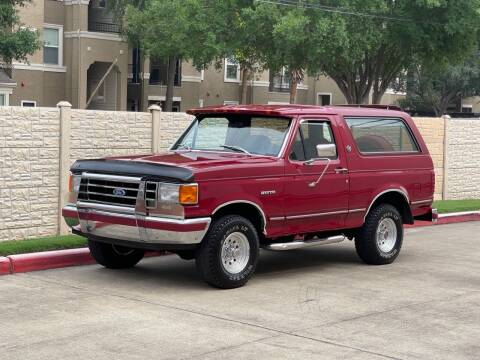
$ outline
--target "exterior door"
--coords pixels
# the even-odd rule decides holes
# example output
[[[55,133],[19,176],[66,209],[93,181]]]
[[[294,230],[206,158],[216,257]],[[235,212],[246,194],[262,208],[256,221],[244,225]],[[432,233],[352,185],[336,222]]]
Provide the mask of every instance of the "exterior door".
[[[308,117],[300,120],[295,139],[290,148],[286,168],[285,220],[289,232],[297,233],[322,231],[343,228],[348,211],[349,185],[349,180],[344,149],[341,137],[336,126],[334,118],[315,119]],[[318,158],[316,146],[322,144],[336,144],[337,155],[326,159],[309,162],[307,161]]]

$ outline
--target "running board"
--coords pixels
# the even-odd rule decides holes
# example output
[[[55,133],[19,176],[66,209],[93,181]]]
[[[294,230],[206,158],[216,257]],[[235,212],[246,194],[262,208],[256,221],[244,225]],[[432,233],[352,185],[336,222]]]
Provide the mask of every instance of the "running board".
[[[338,236],[334,236],[326,238],[315,238],[305,241],[297,241],[282,243],[272,243],[264,245],[263,244],[263,248],[267,250],[278,251],[282,251],[298,249],[330,244],[339,243],[345,240],[346,236],[340,235]]]

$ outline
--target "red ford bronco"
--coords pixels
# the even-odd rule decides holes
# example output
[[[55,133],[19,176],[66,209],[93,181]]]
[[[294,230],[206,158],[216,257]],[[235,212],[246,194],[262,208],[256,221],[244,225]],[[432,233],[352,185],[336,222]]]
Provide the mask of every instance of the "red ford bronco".
[[[209,107],[188,111],[197,117],[167,153],[78,161],[71,167],[71,189],[68,204],[63,210],[63,216],[74,233],[87,237],[91,253],[99,264],[114,269],[133,267],[142,259],[146,250],[166,250],[177,254],[184,259],[195,259],[199,271],[207,283],[220,288],[232,288],[244,285],[256,270],[260,248],[277,251],[296,249],[354,239],[357,253],[365,263],[379,265],[392,263],[400,253],[403,236],[403,224],[412,224],[415,219],[434,219],[436,214],[432,207],[434,188],[433,163],[426,146],[412,119],[404,112],[372,107],[252,106]]]

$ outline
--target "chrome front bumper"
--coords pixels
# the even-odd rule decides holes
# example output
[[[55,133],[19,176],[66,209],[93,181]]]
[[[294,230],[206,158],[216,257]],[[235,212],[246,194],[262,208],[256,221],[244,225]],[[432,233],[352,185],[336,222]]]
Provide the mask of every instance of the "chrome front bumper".
[[[77,204],[69,204],[63,208],[62,214],[67,224],[77,233],[87,236],[145,244],[186,245],[192,245],[200,243],[208,230],[211,220],[210,218],[181,219],[175,219],[141,215],[132,208],[77,201]]]

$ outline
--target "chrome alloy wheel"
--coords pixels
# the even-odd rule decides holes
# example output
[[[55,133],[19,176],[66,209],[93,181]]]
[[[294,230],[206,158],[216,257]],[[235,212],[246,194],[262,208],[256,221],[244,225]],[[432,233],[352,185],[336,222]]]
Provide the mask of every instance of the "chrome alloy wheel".
[[[239,232],[233,232],[225,238],[222,245],[221,252],[221,257],[222,265],[225,271],[231,274],[238,274],[244,270],[249,261],[250,255],[250,246],[249,242],[247,238],[243,233]]]
[[[395,223],[393,219],[389,218],[384,218],[379,222],[376,232],[376,240],[378,248],[384,253],[389,253],[394,249],[397,239],[397,228]]]

